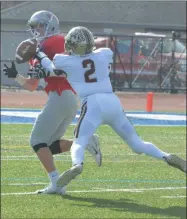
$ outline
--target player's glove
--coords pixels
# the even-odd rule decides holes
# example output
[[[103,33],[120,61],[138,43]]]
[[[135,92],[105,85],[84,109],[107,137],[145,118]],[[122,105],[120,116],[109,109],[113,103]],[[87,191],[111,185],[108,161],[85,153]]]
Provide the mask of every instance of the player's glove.
[[[4,63],[4,68],[3,69],[4,75],[5,75],[9,78],[16,78],[16,77],[18,73],[18,71],[17,70],[14,62],[12,62],[12,66],[10,67],[9,67],[5,64]]]
[[[43,67],[43,66],[39,64],[38,65],[37,64],[31,72],[30,70],[28,74],[31,78],[42,79],[40,78],[45,78],[50,76],[50,71],[48,71],[44,68]],[[63,70],[53,69],[54,74],[57,76],[67,77],[67,75]]]
[[[28,76],[29,74],[30,78],[34,78],[38,79],[45,78],[49,76],[50,76],[50,72],[48,71],[47,73],[45,70],[42,66],[43,65],[37,64],[39,65],[36,65],[33,69],[28,72]]]

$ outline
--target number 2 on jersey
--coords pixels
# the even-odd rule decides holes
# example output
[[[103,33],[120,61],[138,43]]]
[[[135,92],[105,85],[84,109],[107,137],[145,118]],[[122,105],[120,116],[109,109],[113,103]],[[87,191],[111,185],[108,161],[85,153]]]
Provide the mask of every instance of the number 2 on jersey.
[[[91,75],[95,73],[95,66],[94,62],[90,59],[86,59],[85,61],[84,59],[82,63],[83,67],[83,68],[87,68],[88,66],[89,65],[90,65],[90,69],[86,71],[84,75],[85,79],[85,82],[90,83],[97,82],[97,78],[90,78]]]

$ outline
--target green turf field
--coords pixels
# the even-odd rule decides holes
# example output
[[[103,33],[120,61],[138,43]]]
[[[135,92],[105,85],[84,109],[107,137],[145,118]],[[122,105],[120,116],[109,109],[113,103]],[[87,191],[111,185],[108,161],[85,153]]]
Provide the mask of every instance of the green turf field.
[[[68,191],[66,196],[62,197],[58,195],[46,195],[26,194],[44,187],[48,182],[48,178],[45,172],[41,166],[34,153],[29,146],[29,137],[32,125],[7,125],[3,124],[1,127],[1,167],[1,214],[2,218],[84,218],[152,218],[186,218],[186,176],[180,171],[169,166],[163,162],[143,155],[134,154],[128,147],[109,127],[105,126],[100,127],[97,132],[99,134],[103,153],[103,163],[102,167],[98,168],[90,155],[86,152],[85,168],[82,175],[72,182],[67,188]],[[143,127],[136,127],[138,133],[144,140],[152,142],[167,152],[175,153],[184,158],[186,155],[186,131],[185,127]],[[69,153],[60,156],[56,156],[56,162],[59,172],[62,172],[71,166],[71,161]],[[71,126],[66,134],[66,138],[71,138],[74,126]]]

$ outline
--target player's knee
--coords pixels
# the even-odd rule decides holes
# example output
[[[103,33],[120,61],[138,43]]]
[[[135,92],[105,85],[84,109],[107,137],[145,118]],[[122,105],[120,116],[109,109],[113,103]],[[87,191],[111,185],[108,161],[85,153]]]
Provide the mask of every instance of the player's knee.
[[[56,140],[58,141],[53,142],[49,147],[50,150],[53,155],[56,154],[60,154],[62,152],[60,146],[60,140]]]
[[[143,141],[138,137],[140,136],[132,135],[129,139],[128,137],[127,143],[135,153],[140,154],[142,154],[144,150],[143,149]]]
[[[134,144],[128,143],[132,150],[134,152],[138,154],[142,154],[143,153],[141,148],[140,145],[136,144]]]
[[[36,154],[41,148],[45,148],[48,147],[46,143],[38,143],[40,144],[36,144],[33,146],[32,147]]]
[[[141,154],[144,153],[140,150],[142,149],[132,148],[133,152],[138,153],[136,154]]]
[[[30,140],[30,144],[33,149],[36,153],[42,148],[48,147],[47,143],[45,143],[41,141],[36,140],[36,137],[33,135],[31,135]]]

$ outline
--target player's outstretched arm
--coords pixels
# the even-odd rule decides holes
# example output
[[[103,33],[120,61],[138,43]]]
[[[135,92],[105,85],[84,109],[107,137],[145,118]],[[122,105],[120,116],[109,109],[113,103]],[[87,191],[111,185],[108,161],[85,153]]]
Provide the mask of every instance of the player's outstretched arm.
[[[16,66],[14,62],[12,62],[12,66],[10,67],[8,67],[5,63],[3,70],[4,74],[9,78],[11,78],[15,80],[17,82],[25,89],[29,91],[35,91],[38,86],[38,82],[40,81],[36,79],[23,77],[21,74],[19,74],[16,68]]]
[[[41,65],[37,65],[34,69],[34,71],[29,73],[30,77],[33,78],[41,79],[42,78],[58,76],[66,77],[66,75],[63,70],[57,69],[56,69],[54,64],[47,56],[44,52],[39,51],[35,56],[39,62],[40,64]]]
[[[44,52],[39,51],[37,52],[35,57],[37,58],[44,70],[46,74],[45,76],[44,74],[44,77],[55,76],[57,76],[54,72],[55,67],[53,63]]]

